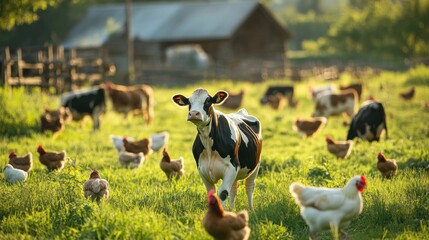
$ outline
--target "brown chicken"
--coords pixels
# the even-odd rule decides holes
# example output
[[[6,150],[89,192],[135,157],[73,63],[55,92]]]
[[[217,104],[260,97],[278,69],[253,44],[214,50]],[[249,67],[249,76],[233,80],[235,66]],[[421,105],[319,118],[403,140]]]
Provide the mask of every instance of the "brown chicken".
[[[398,167],[395,159],[388,159],[384,156],[382,152],[379,152],[377,156],[378,161],[377,164],[377,168],[381,173],[384,176],[389,179],[393,177],[396,174]]]
[[[412,87],[409,91],[402,93],[400,93],[400,97],[404,99],[405,100],[410,100],[414,97],[415,93],[415,87]]]
[[[60,152],[46,152],[42,145],[38,145],[37,151],[39,154],[39,158],[40,162],[48,168],[48,170],[57,170],[59,171],[63,169],[65,164],[66,158],[66,151],[64,150]]]
[[[72,118],[71,115],[72,115],[69,109],[68,108],[60,107],[59,109],[55,110],[50,110],[46,108],[45,109],[45,113],[40,116],[41,127],[41,131],[43,132],[47,131],[51,131],[55,134],[53,135],[56,136],[62,132],[64,130],[66,122],[70,122]]]
[[[352,140],[342,141],[334,141],[329,135],[327,138],[326,136],[327,147],[328,151],[333,154],[338,158],[347,158],[350,154],[352,149],[353,143],[353,141]]]
[[[32,153],[30,152],[24,156],[20,157],[18,157],[14,151],[11,151],[9,155],[9,161],[8,163],[12,165],[15,169],[20,169],[26,172],[28,172],[33,169],[32,168],[33,166]]]
[[[236,213],[224,211],[220,203],[219,198],[215,195],[215,191],[213,189],[208,192],[208,210],[203,220],[203,225],[207,232],[216,239],[221,240],[245,240],[249,238],[251,230],[249,227],[248,222],[249,221],[248,212],[244,210],[236,214]]]
[[[279,93],[278,93],[275,95],[268,96],[268,105],[272,107],[275,110],[282,110],[286,106],[286,102],[287,100],[283,94]]]
[[[327,119],[326,117],[313,117],[315,118],[307,119],[303,119],[297,118],[293,126],[293,128],[297,131],[301,133],[306,137],[310,137],[315,135],[318,132],[326,125]]]
[[[237,109],[241,106],[246,92],[245,89],[243,89],[239,92],[241,93],[232,93],[229,91],[227,91],[229,94],[228,98],[222,103],[222,106],[229,109]]]
[[[126,137],[124,137],[123,140],[125,150],[128,152],[136,153],[143,152],[143,153],[145,157],[151,154],[153,151],[151,148],[152,143],[152,139],[150,138],[145,138],[141,140],[135,141],[132,142],[128,141]]]
[[[99,201],[103,198],[107,198],[109,195],[109,185],[107,180],[101,178],[98,171],[94,168],[91,174],[90,173],[90,177],[84,184],[84,196],[88,199]]]
[[[185,175],[184,174],[184,161],[183,157],[178,158],[180,159],[175,160],[171,160],[171,159],[168,153],[164,147],[163,152],[163,158],[162,158],[160,163],[160,167],[164,172],[169,180],[171,180],[174,176],[177,181],[181,176]]]

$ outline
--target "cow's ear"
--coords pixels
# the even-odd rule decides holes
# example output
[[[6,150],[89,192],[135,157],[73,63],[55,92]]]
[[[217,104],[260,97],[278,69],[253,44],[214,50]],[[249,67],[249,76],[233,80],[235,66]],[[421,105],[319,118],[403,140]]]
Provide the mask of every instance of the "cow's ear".
[[[172,101],[178,105],[183,107],[189,105],[189,99],[182,95],[178,94],[179,95],[175,95],[172,97]]]
[[[229,95],[228,94],[226,91],[221,90],[219,91],[213,96],[211,100],[213,104],[222,104],[226,99]]]

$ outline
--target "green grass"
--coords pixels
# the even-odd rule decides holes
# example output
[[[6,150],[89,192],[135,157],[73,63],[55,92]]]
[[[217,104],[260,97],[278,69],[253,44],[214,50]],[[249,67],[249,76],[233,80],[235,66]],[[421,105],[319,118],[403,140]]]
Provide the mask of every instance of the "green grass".
[[[429,209],[429,112],[422,110],[421,102],[429,100],[429,68],[420,68],[406,72],[384,72],[378,76],[372,76],[365,80],[363,98],[373,95],[385,105],[390,139],[372,143],[357,141],[350,157],[346,160],[339,160],[327,152],[324,139],[327,134],[336,139],[345,139],[348,128],[341,125],[346,119],[340,116],[330,118],[326,127],[316,137],[304,139],[291,128],[296,116],[309,117],[313,110],[313,104],[307,95],[308,84],[325,84],[311,80],[296,84],[296,95],[300,102],[299,108],[275,111],[258,103],[266,87],[271,84],[287,84],[292,82],[278,79],[260,83],[235,82],[228,80],[210,80],[181,88],[155,87],[156,98],[155,119],[153,125],[147,127],[139,116],[124,121],[123,116],[113,112],[109,103],[107,113],[103,116],[100,131],[92,133],[92,123],[89,119],[82,126],[77,123],[67,125],[65,131],[54,140],[51,133],[39,134],[39,117],[45,105],[52,108],[59,105],[58,97],[45,94],[37,90],[28,92],[23,89],[0,89],[0,168],[6,165],[10,150],[15,150],[20,156],[31,150],[35,158],[34,168],[24,185],[12,185],[5,183],[3,173],[0,177],[0,239],[211,239],[202,226],[202,220],[207,210],[205,188],[198,174],[191,150],[196,131],[195,127],[185,119],[188,110],[177,107],[170,99],[173,94],[180,93],[189,96],[196,87],[204,87],[212,94],[222,88],[235,89],[245,87],[249,90],[243,106],[262,121],[264,142],[261,165],[254,196],[254,210],[250,215],[251,239],[308,239],[309,232],[288,190],[290,183],[296,181],[317,186],[342,187],[352,176],[364,173],[367,178],[368,186],[363,194],[364,206],[362,214],[355,218],[347,230],[356,239],[429,239]],[[185,158],[185,177],[175,183],[169,183],[159,167],[161,153],[155,153],[148,158],[140,169],[133,170],[121,168],[118,155],[107,136],[114,134],[142,138],[156,132],[166,130],[170,132],[169,152],[174,157],[181,156]],[[110,198],[98,204],[85,199],[83,195],[83,184],[94,166],[110,184]],[[69,159],[64,170],[60,172],[48,172],[38,160],[36,149],[40,143],[48,150],[67,150]],[[376,154],[381,150],[390,158],[395,158],[399,165],[399,172],[393,180],[384,180],[376,169]],[[240,185],[236,202],[235,212],[248,207],[243,184]],[[416,85],[416,97],[407,103],[398,98],[399,93]],[[332,83],[345,84],[354,81],[350,76],[343,74],[340,80]],[[321,239],[331,239],[331,233],[321,233]],[[379,90],[380,83],[384,85],[384,91]],[[221,107],[216,108],[228,112]]]

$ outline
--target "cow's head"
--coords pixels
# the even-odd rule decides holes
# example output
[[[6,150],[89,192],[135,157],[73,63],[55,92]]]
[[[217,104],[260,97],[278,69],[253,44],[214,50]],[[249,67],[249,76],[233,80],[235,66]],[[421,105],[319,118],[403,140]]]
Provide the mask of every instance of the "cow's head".
[[[209,95],[206,89],[198,89],[193,92],[193,94],[188,98],[180,94],[174,95],[172,98],[173,102],[182,107],[189,106],[189,111],[187,117],[187,121],[190,121],[196,125],[197,127],[200,126],[202,127],[208,124],[213,111],[212,105],[215,104],[215,105],[222,104],[228,96],[227,92],[222,90],[218,91],[213,97]]]

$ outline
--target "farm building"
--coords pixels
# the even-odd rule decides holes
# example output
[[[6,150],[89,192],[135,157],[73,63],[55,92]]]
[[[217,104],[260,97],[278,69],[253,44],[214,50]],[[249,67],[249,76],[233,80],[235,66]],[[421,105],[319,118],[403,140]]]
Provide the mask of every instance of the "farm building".
[[[287,29],[278,22],[270,11],[262,4],[255,0],[247,1],[189,2],[133,3],[131,14],[131,36],[134,41],[134,52],[136,72],[136,77],[147,81],[188,79],[206,77],[228,77],[234,79],[258,80],[266,76],[284,76],[287,59],[287,41],[290,35]],[[124,4],[108,4],[104,5],[95,5],[89,8],[85,18],[71,30],[68,37],[63,43],[65,48],[98,47],[106,48],[112,60],[116,63],[118,72],[125,72],[126,66],[126,54],[125,8]]]

